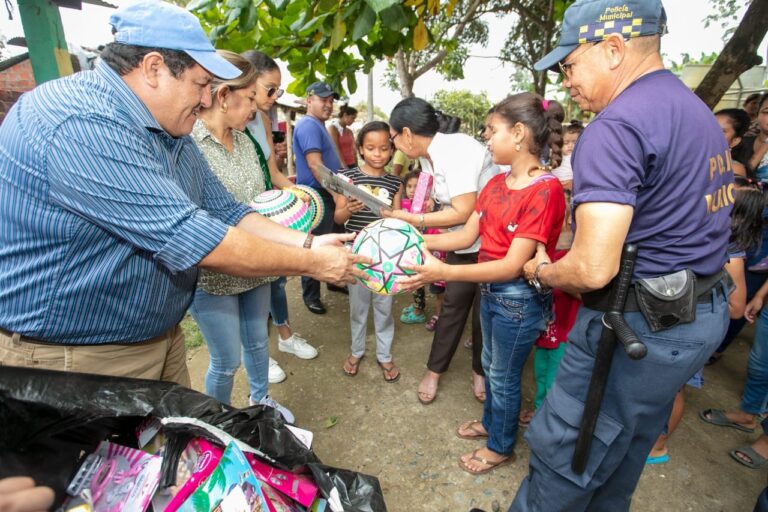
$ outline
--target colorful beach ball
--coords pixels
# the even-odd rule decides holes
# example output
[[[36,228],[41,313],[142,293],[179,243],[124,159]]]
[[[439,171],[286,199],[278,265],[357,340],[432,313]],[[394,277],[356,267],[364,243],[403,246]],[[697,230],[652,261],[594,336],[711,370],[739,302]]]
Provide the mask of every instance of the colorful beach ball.
[[[250,205],[254,209],[261,214],[275,222],[292,229],[307,232],[311,229],[311,213],[308,206],[295,195],[287,191],[279,190],[268,190],[258,195]]]
[[[308,203],[312,216],[311,230],[312,229],[316,228],[320,223],[325,213],[325,206],[322,198],[314,188],[304,185],[296,185],[295,188],[308,195],[310,199]]]
[[[353,252],[371,259],[373,263],[366,265],[358,264],[358,268],[362,270],[369,276],[368,280],[360,280],[362,284],[377,294],[388,295],[402,293],[401,284],[402,279],[413,272],[405,270],[402,266],[420,265],[424,262],[422,252],[423,239],[418,230],[402,220],[389,218],[376,221],[363,228],[355,239],[353,246]]]

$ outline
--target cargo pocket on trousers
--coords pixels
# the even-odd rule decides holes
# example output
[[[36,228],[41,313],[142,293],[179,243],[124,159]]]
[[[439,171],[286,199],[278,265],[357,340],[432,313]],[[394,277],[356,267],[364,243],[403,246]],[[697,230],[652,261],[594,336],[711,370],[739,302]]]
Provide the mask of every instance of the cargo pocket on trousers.
[[[583,488],[590,483],[594,474],[602,464],[612,445],[624,428],[622,424],[601,412],[598,418],[585,471],[580,476],[572,472],[571,465],[583,412],[584,404],[554,384],[546,397],[542,410],[537,413],[525,435],[525,439],[533,453],[550,469],[566,479]]]

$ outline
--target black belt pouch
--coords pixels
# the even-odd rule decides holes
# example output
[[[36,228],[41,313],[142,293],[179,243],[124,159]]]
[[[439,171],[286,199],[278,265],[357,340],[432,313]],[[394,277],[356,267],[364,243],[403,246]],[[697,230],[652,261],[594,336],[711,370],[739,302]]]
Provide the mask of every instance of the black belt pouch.
[[[696,297],[695,292],[696,276],[692,271],[685,269],[674,273],[658,277],[636,280],[635,289],[638,306],[649,325],[652,332],[656,332],[673,327],[680,324],[689,323],[695,321],[696,305]]]

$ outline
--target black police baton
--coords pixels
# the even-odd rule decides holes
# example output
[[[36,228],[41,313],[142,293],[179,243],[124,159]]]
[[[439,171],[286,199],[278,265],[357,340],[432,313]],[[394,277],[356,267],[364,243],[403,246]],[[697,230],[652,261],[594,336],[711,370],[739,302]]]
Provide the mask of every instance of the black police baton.
[[[572,462],[571,467],[575,474],[583,474],[587,464],[595,427],[612,361],[617,339],[621,342],[628,357],[637,360],[642,359],[647,354],[647,348],[638,338],[627,323],[622,314],[629,291],[635,262],[637,255],[637,246],[633,244],[625,244],[621,257],[619,273],[612,282],[610,308],[602,317],[603,328],[597,349],[594,365]]]

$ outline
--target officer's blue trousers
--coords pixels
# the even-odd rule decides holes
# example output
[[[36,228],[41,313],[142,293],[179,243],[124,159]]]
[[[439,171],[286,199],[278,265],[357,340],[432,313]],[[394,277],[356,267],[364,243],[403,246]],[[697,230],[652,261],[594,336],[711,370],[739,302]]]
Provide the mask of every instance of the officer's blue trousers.
[[[627,322],[648,347],[648,355],[640,361],[630,360],[619,344],[615,352],[585,472],[579,476],[571,470],[571,464],[598,343],[602,331],[601,312],[582,307],[569,337],[569,342],[554,384],[524,437],[531,448],[529,475],[521,484],[510,512],[573,512],[619,512],[629,510],[632,495],[645,465],[646,458],[669,416],[675,394],[697,370],[701,369],[722,339],[728,326],[728,306],[721,286],[713,290],[711,302],[697,305],[696,321],[652,334],[640,312],[624,313]]]

